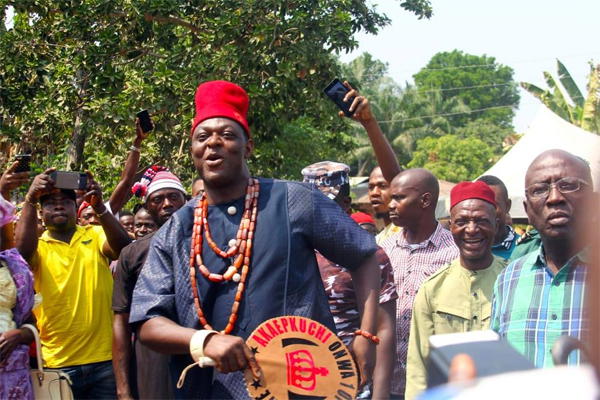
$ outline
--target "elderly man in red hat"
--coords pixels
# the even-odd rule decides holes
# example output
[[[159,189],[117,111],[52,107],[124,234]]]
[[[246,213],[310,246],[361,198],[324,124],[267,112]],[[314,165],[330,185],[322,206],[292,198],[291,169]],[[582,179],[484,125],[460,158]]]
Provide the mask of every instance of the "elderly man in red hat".
[[[430,335],[489,329],[490,324],[493,287],[496,279],[506,264],[505,260],[491,254],[498,221],[496,214],[495,194],[487,184],[481,181],[459,183],[451,190],[451,216],[450,227],[453,238],[459,249],[459,258],[437,272],[423,283],[415,298],[410,333],[407,363],[407,381],[405,398],[409,400],[414,399],[426,386],[426,362],[429,352],[429,339]]]
[[[204,184],[204,193],[186,204],[166,222],[155,235],[134,292],[130,320],[137,327],[141,341],[159,351],[172,354],[172,372],[177,375],[190,363],[202,364],[207,357],[214,361],[215,368],[191,368],[178,396],[202,398],[249,398],[241,372],[249,368],[256,378],[260,373],[254,354],[244,341],[260,323],[271,318],[284,315],[300,315],[320,322],[335,331],[315,257],[315,249],[331,260],[347,267],[356,283],[356,294],[362,313],[360,329],[367,332],[375,332],[379,285],[379,270],[374,254],[378,248],[371,234],[362,229],[335,203],[309,184],[252,177],[246,162],[254,149],[247,118],[249,97],[241,87],[227,81],[212,81],[200,84],[195,95],[196,113],[191,134],[191,154],[196,169]],[[356,336],[353,347],[364,383],[371,375],[376,346],[367,336]]]

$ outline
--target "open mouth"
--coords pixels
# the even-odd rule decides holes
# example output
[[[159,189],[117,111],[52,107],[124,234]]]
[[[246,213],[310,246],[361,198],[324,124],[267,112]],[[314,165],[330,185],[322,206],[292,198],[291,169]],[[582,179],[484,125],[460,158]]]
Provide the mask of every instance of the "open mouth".
[[[210,167],[215,167],[221,165],[223,162],[223,157],[215,153],[211,154],[206,157],[206,164]]]

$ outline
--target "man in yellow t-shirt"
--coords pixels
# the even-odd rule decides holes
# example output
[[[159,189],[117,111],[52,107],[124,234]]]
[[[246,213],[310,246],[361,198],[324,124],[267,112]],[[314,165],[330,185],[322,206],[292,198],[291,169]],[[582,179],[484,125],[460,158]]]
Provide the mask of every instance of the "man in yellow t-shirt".
[[[100,219],[101,226],[76,226],[76,196],[73,190],[55,188],[50,169],[35,177],[29,189],[16,234],[17,247],[23,256],[29,261],[34,274],[36,291],[42,295],[42,303],[35,311],[42,344],[42,354],[47,368],[60,368],[71,376],[75,398],[115,398],[115,384],[111,361],[112,317],[111,304],[113,283],[108,261],[117,258],[120,250],[131,241],[120,224],[108,211],[103,203],[100,189],[89,174],[86,198]],[[41,216],[48,230],[38,239],[37,234],[37,214],[35,205],[38,201],[41,206]]]

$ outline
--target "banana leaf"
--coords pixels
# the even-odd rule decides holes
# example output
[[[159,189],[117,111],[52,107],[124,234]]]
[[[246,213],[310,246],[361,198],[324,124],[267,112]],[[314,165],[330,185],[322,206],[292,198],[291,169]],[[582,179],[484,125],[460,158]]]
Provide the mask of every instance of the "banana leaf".
[[[556,114],[567,121],[571,122],[570,115],[568,111],[564,106],[565,102],[563,97],[563,104],[561,105],[557,102],[553,93],[549,91],[544,90],[535,85],[521,81],[520,86],[527,91],[537,98],[547,107]]]
[[[584,102],[584,98],[580,90],[575,82],[569,72],[563,64],[557,59],[557,68],[559,79],[562,85],[566,91],[571,100],[576,106],[583,107]]]

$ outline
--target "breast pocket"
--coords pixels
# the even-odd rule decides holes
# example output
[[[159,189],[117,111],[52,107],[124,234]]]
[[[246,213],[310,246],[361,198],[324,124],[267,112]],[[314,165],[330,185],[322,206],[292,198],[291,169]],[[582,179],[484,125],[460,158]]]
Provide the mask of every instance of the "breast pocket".
[[[445,306],[447,307],[441,307],[433,314],[434,334],[440,334],[462,332],[466,331],[466,327],[470,316],[465,310]]]

